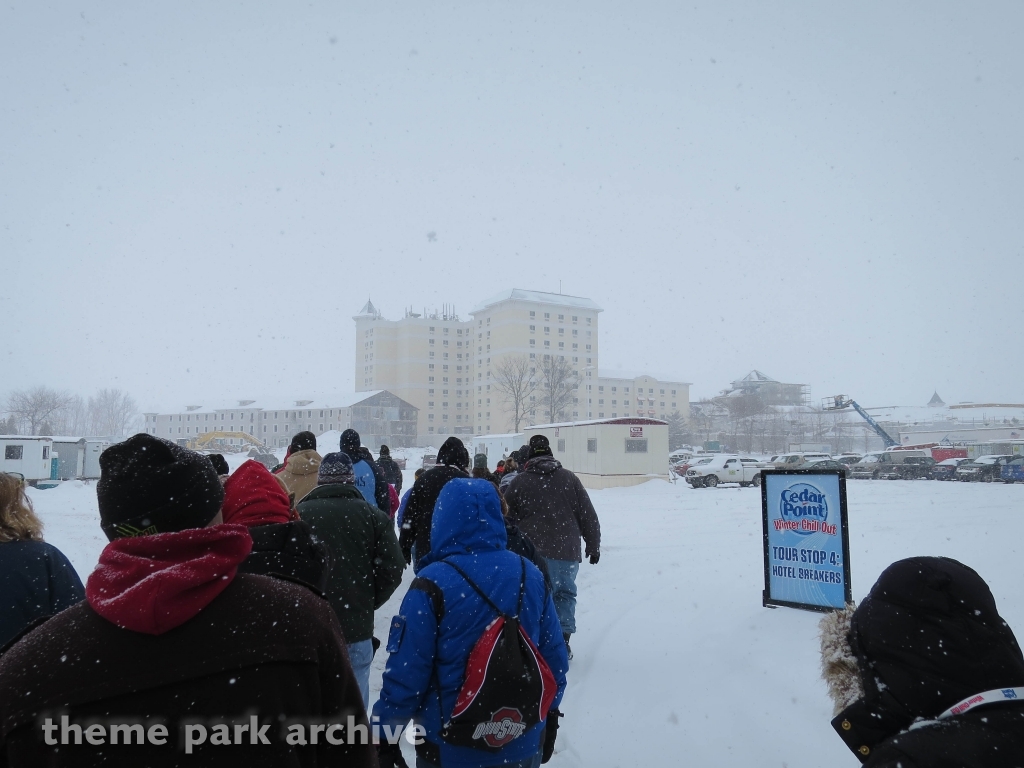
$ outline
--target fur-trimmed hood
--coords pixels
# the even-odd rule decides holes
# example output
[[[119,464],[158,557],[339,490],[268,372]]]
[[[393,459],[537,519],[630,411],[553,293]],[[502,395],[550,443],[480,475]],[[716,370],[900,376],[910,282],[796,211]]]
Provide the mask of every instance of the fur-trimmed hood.
[[[1024,657],[1011,629],[998,613],[993,596],[984,580],[974,570],[950,558],[917,557],[895,562],[884,571],[861,604],[825,617],[821,623],[822,673],[835,706],[834,729],[862,761],[882,743],[908,729],[914,722],[932,720],[959,701],[980,692],[1024,685]]]

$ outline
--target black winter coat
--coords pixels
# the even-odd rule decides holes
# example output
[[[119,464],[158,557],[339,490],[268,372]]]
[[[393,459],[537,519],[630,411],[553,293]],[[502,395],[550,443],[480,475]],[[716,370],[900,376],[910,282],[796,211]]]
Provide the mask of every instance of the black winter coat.
[[[508,516],[530,539],[542,555],[547,559],[578,562],[582,561],[580,536],[585,540],[587,555],[600,552],[600,526],[597,515],[586,490],[574,473],[561,467],[560,463],[551,456],[540,456],[529,461],[526,466],[505,488],[504,495],[508,508]]]
[[[397,492],[401,492],[403,484],[403,477],[402,472],[396,461],[389,456],[385,455],[380,457],[376,462],[382,471],[387,482],[395,486]]]
[[[547,563],[544,557],[538,553],[535,547],[528,537],[506,518],[505,524],[507,539],[506,549],[531,561],[540,571],[549,587],[551,586]]]
[[[0,544],[0,650],[38,619],[56,614],[84,599],[83,585],[73,566],[57,548],[45,542],[29,541],[13,541]]]
[[[308,586],[321,596],[325,596],[331,565],[331,553],[327,546],[315,538],[309,524],[301,520],[286,523],[255,526],[248,529],[254,543],[252,551],[238,568],[238,572],[280,577],[290,581],[298,582]]]
[[[920,556],[897,562],[886,569],[853,615],[848,638],[850,650],[858,663],[864,695],[832,720],[833,727],[848,746],[869,768],[999,768],[1024,766],[1024,701],[980,707],[936,721],[941,713],[977,693],[1024,686],[1024,657],[1011,629],[998,614],[992,592],[976,572],[953,559]],[[908,730],[916,719],[930,722]]]
[[[418,561],[431,552],[430,534],[434,507],[444,485],[454,478],[468,478],[468,474],[457,466],[443,465],[434,467],[426,472],[414,483],[405,512],[400,537],[400,542],[406,562],[411,563],[411,551],[415,542]]]
[[[35,628],[0,657],[0,767],[13,768],[42,766],[78,768],[85,766],[235,766],[279,768],[345,765],[371,768],[377,764],[374,746],[331,746],[321,734],[316,746],[287,746],[282,722],[291,717],[344,721],[350,713],[358,722],[367,723],[359,688],[352,672],[340,626],[329,604],[304,587],[267,577],[239,573],[227,588],[188,622],[156,636],[123,629],[105,620],[84,601]],[[52,717],[60,724],[60,713],[79,725],[92,718],[103,724],[163,719],[169,732],[166,745],[141,744],[45,746],[38,718]],[[271,744],[217,746],[208,739],[189,756],[182,751],[181,726],[191,718],[206,723],[217,717],[248,724],[251,713],[270,726],[264,734]]]

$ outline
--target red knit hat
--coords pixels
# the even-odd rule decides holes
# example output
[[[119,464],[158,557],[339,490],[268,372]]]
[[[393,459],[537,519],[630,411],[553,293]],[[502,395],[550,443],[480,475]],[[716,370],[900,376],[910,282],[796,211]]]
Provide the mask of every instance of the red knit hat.
[[[240,524],[249,527],[278,523],[287,523],[291,519],[289,498],[279,482],[262,463],[249,459],[231,475],[224,484],[224,501],[222,509],[224,523]]]

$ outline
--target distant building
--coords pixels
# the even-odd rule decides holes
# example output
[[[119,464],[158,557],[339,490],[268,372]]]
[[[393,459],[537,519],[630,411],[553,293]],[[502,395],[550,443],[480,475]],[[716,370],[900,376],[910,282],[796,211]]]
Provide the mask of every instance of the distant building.
[[[626,416],[665,417],[677,410],[688,417],[689,383],[643,375],[599,376],[599,320],[602,308],[589,298],[521,289],[508,289],[474,306],[465,321],[449,306],[439,312],[418,314],[408,310],[401,320],[386,320],[370,300],[353,318],[356,324],[355,376],[356,390],[387,389],[419,409],[418,435],[421,443],[435,442],[438,435],[480,435],[505,432],[516,425],[498,381],[499,366],[511,358],[526,359],[532,376],[541,378],[544,361],[554,356],[568,362],[576,385],[571,402],[558,417],[567,421]],[[528,400],[520,429],[551,419],[544,409],[541,386]]]
[[[307,430],[319,434],[327,431],[353,428],[360,432],[363,444],[375,450],[382,443],[395,447],[407,447],[416,444],[417,408],[389,391],[379,390],[320,400],[305,399],[293,400],[237,400],[230,404],[212,405],[187,405],[182,410],[144,413],[145,432],[183,444],[211,432],[239,432],[247,434],[273,449],[287,446],[296,432]],[[231,444],[244,442],[238,438],[229,438]]]
[[[753,370],[744,377],[731,383],[731,388],[724,391],[723,395],[727,397],[735,397],[751,395],[757,395],[765,405],[809,405],[810,399],[810,385],[802,384],[782,383],[757,370]]]
[[[936,408],[943,407],[946,405],[945,403],[938,394],[936,390],[927,405]]]

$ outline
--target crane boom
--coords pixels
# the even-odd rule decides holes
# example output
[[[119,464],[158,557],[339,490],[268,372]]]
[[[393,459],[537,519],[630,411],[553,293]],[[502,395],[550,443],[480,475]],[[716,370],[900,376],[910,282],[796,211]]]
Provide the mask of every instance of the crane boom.
[[[891,437],[874,418],[869,415],[857,402],[843,395],[837,395],[830,398],[823,399],[822,404],[823,410],[842,410],[848,407],[852,407],[867,423],[871,428],[882,440],[886,448],[898,446],[899,442]]]

